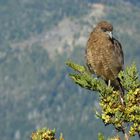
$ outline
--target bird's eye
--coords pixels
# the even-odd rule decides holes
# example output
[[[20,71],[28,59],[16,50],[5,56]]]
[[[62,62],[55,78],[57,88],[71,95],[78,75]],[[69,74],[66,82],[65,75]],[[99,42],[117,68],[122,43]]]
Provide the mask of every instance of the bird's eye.
[[[108,31],[107,30],[103,28],[102,31],[104,32]]]

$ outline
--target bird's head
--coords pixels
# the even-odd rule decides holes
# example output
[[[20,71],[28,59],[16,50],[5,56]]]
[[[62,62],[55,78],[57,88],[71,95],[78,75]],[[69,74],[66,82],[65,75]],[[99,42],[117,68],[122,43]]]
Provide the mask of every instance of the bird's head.
[[[106,33],[108,37],[112,39],[113,35],[112,31],[113,33],[113,27],[109,22],[105,21],[102,21],[98,23],[95,29],[101,32]]]

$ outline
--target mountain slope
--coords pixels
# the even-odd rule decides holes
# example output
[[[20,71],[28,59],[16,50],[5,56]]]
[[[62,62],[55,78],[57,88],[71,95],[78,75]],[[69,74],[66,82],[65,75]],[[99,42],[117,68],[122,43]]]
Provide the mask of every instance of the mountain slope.
[[[32,131],[39,127],[43,127],[47,126],[51,128],[56,128],[58,132],[63,132],[65,139],[75,139],[79,140],[90,139],[97,139],[97,133],[102,132],[106,135],[113,135],[115,132],[110,128],[106,129],[101,121],[95,117],[94,109],[98,106],[98,98],[97,93],[92,93],[82,89],[74,84],[68,77],[70,70],[65,65],[66,60],[71,59],[76,62],[84,65],[84,50],[88,36],[94,25],[100,20],[108,20],[114,24],[114,35],[121,41],[125,54],[125,63],[128,64],[135,60],[139,65],[140,55],[140,48],[139,50],[140,40],[139,36],[140,32],[140,20],[139,15],[140,11],[137,5],[122,1],[118,1],[114,3],[102,1],[100,3],[92,1],[72,0],[73,1],[65,0],[60,1],[56,0],[31,0],[29,1],[25,0],[21,1],[15,0],[11,2],[10,0],[5,1],[3,0],[0,5],[0,29],[1,33],[0,58],[0,112],[0,120],[1,124],[0,129],[0,136],[2,140],[10,140],[8,139],[23,140],[28,139]]]

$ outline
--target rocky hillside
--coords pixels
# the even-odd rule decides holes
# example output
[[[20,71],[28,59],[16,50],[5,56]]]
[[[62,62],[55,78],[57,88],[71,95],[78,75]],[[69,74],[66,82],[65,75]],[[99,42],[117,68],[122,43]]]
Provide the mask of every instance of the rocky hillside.
[[[88,36],[92,29],[99,20],[109,20],[114,26],[114,36],[120,40],[124,49],[126,66],[134,61],[139,64],[140,56],[140,16],[139,1],[131,2],[132,1],[120,0],[115,2],[112,0],[107,1],[87,0],[60,0],[62,1],[54,0],[21,0],[23,1],[15,0],[0,0],[0,32],[1,30],[0,39],[1,43],[0,48],[0,120],[0,136],[2,140],[7,140],[11,139],[18,140],[24,140],[29,139],[31,132],[37,128],[47,126],[51,128],[56,128],[58,132],[63,132],[65,139],[69,140],[72,139],[80,140],[91,139],[97,139],[98,132],[102,132],[107,136],[116,133],[111,128],[105,129],[105,128],[100,120],[96,118],[94,111],[97,106],[98,108],[98,93],[93,93],[89,94],[89,91],[84,90],[74,85],[68,77],[69,69],[65,66],[65,62],[69,59],[76,61],[77,63],[84,64],[84,50]]]

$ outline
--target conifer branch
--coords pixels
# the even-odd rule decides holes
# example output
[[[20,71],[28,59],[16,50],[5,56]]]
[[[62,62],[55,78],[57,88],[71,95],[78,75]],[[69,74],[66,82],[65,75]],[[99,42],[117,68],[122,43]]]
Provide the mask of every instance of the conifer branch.
[[[105,125],[110,125],[112,124],[116,130],[123,133],[124,135],[125,140],[129,140],[129,138],[136,135],[136,134],[140,135],[140,81],[138,77],[138,74],[135,63],[131,65],[133,66],[127,67],[125,71],[121,71],[118,76],[119,76],[120,80],[121,83],[126,92],[123,96],[125,106],[121,104],[120,95],[120,91],[116,91],[112,88],[114,87],[107,86],[105,82],[101,79],[96,77],[97,76],[90,74],[85,67],[77,64],[71,61],[69,61],[66,63],[73,71],[74,69],[74,73],[70,73],[69,76],[74,82],[83,88],[93,91],[98,91],[100,99],[99,103],[101,108],[102,108],[102,112],[98,113],[97,113],[99,118],[103,121]]]

